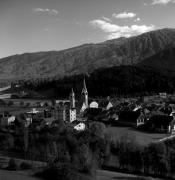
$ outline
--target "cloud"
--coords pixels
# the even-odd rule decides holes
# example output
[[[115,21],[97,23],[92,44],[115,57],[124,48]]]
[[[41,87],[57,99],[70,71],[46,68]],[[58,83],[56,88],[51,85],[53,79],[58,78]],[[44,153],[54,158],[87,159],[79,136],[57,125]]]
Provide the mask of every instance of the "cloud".
[[[36,8],[32,10],[35,12],[39,12],[46,13],[53,15],[57,15],[58,13],[58,11],[54,9],[49,9],[45,8],[47,9],[40,8]]]
[[[133,21],[136,22],[137,22],[141,20],[142,19],[138,18]]]
[[[160,4],[165,5],[169,3],[175,3],[175,0],[152,0],[152,5]]]
[[[137,35],[150,31],[154,29],[154,25],[146,26],[148,25],[138,25],[124,26],[120,26],[116,24],[113,24],[109,22],[100,19],[96,19],[89,22],[93,27],[98,28],[102,30],[106,33],[107,33],[107,39],[110,39],[122,37],[130,37],[136,35]]]
[[[118,14],[114,13],[112,16],[118,19],[121,19],[132,18],[136,16],[136,14],[132,12],[123,12]]]
[[[110,22],[112,22],[112,20],[104,16],[103,17],[102,16],[103,20]]]

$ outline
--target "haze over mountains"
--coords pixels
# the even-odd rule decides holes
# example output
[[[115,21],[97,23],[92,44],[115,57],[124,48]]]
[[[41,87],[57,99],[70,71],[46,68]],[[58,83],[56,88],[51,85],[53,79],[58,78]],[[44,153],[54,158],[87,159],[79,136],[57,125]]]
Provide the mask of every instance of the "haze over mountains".
[[[86,73],[90,73],[99,68],[103,68],[124,65],[144,65],[160,69],[164,69],[175,71],[175,29],[161,29],[130,38],[123,38],[115,39],[96,44],[87,44],[73,48],[65,50],[59,51],[39,52],[35,53],[27,53],[20,55],[16,55],[0,59],[0,80],[6,80],[31,79],[49,77],[55,77],[59,78],[72,75]]]

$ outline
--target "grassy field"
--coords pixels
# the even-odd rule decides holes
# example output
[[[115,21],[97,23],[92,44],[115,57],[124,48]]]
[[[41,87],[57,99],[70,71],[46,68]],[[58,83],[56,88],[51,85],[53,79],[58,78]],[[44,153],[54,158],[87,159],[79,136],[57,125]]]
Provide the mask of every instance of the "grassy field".
[[[96,177],[91,179],[94,180],[161,180],[157,178],[146,177],[133,175],[121,173],[114,172],[102,170],[97,170]],[[29,172],[25,171],[14,171],[0,170],[0,180],[38,180],[40,179],[31,176]]]
[[[118,139],[122,136],[126,134],[127,134],[131,137],[133,136],[139,144],[144,145],[146,145],[152,142],[155,142],[159,140],[168,136],[167,134],[153,133],[148,133],[139,131],[136,129],[129,127],[107,127],[107,131],[111,133],[113,140]]]
[[[14,171],[0,170],[0,180],[40,180],[36,178],[31,176],[26,172],[22,171]]]

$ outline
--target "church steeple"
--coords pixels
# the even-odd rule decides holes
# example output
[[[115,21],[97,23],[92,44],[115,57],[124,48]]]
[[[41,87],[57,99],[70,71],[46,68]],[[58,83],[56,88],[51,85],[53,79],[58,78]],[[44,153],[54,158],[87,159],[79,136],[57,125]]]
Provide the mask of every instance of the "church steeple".
[[[70,94],[70,108],[73,108],[71,109],[75,108],[75,94],[73,90],[73,87]]]
[[[85,78],[84,76],[83,86],[82,93],[84,97],[84,103],[86,108],[88,108],[88,92],[86,87],[86,83]]]

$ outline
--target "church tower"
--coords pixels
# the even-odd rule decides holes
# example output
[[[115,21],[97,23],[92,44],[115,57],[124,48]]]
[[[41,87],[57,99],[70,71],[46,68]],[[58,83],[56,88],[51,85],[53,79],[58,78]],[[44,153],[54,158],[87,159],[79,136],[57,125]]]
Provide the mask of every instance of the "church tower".
[[[88,108],[88,92],[86,86],[85,77],[84,79],[82,93],[83,95],[85,108]]]

